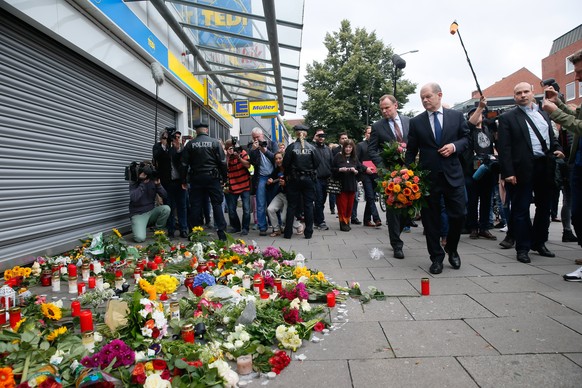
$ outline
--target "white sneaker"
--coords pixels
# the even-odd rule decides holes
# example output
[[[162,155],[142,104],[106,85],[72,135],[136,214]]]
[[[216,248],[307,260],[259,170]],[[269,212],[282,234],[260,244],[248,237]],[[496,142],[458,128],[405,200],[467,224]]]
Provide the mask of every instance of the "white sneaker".
[[[582,267],[581,267],[576,270],[575,271],[565,275],[563,275],[564,280],[569,281],[582,281]]]
[[[507,225],[505,226],[504,227],[499,229],[500,232],[504,232],[504,233],[508,231],[508,227]]]

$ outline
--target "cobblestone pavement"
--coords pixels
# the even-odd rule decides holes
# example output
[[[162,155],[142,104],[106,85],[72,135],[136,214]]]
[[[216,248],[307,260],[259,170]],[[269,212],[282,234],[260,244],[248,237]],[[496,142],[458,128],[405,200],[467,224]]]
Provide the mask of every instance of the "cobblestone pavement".
[[[576,243],[561,243],[561,223],[552,223],[547,247],[556,254],[556,258],[547,258],[530,251],[531,264],[517,263],[515,249],[503,249],[498,245],[505,235],[497,230],[492,230],[499,240],[472,239],[463,234],[459,247],[462,264],[460,270],[453,270],[446,261],[443,274],[431,275],[428,271],[430,264],[421,225],[403,234],[405,259],[393,259],[386,226],[375,228],[353,225],[351,232],[341,232],[336,217],[327,212],[326,220],[331,229],[324,231],[316,229],[310,241],[295,234],[291,240],[259,236],[258,231],[252,231],[245,237],[247,242],[254,240],[262,247],[270,245],[302,253],[307,259],[307,267],[321,270],[344,287],[357,280],[364,291],[372,285],[385,292],[387,299],[362,305],[356,300],[349,300],[329,313],[335,329],[327,335],[316,335],[323,340],[317,343],[307,342],[292,357],[305,356],[303,361],[296,360],[273,381],[257,380],[246,382],[247,386],[292,387],[322,386],[335,387],[582,387],[582,283],[564,281],[561,276],[576,269],[574,259],[582,257],[582,251]],[[430,296],[420,296],[421,278],[430,278]],[[369,251],[376,248],[383,252],[383,258],[372,259]]]

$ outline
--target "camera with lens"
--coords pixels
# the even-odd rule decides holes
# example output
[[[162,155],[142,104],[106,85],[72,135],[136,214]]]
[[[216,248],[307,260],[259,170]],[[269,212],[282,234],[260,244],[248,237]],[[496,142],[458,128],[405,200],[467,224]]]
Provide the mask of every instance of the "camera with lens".
[[[554,78],[550,78],[541,81],[540,84],[543,87],[552,86],[555,91],[560,92],[560,88],[559,85]]]
[[[231,137],[232,145],[234,152],[241,153],[243,149],[242,150],[242,146],[238,143],[238,138],[235,136],[233,136]]]
[[[259,146],[262,147],[266,147],[268,146],[268,142],[266,141],[259,141]]]
[[[147,179],[157,180],[159,177],[158,173],[154,167],[149,161],[137,162],[134,161],[125,167],[125,181],[136,182],[140,180],[139,176],[143,172],[146,176]]]
[[[166,127],[165,129],[167,133],[168,139],[169,141],[173,141],[175,137],[177,130],[175,127]]]

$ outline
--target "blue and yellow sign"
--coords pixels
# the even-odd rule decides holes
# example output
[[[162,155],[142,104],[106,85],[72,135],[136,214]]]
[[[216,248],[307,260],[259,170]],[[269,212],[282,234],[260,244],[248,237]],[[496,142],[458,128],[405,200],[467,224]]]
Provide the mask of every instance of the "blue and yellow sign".
[[[234,117],[237,118],[245,118],[250,116],[249,104],[249,100],[235,100],[234,103]]]
[[[250,101],[249,104],[250,116],[277,116],[279,109],[278,101],[274,100],[268,100],[266,101]]]

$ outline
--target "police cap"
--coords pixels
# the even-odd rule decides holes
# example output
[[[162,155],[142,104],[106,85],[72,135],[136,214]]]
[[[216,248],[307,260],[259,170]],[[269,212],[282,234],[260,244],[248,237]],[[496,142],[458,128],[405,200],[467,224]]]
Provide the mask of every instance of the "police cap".
[[[204,128],[208,128],[208,124],[199,120],[198,120],[193,123],[193,128],[195,129]]]

